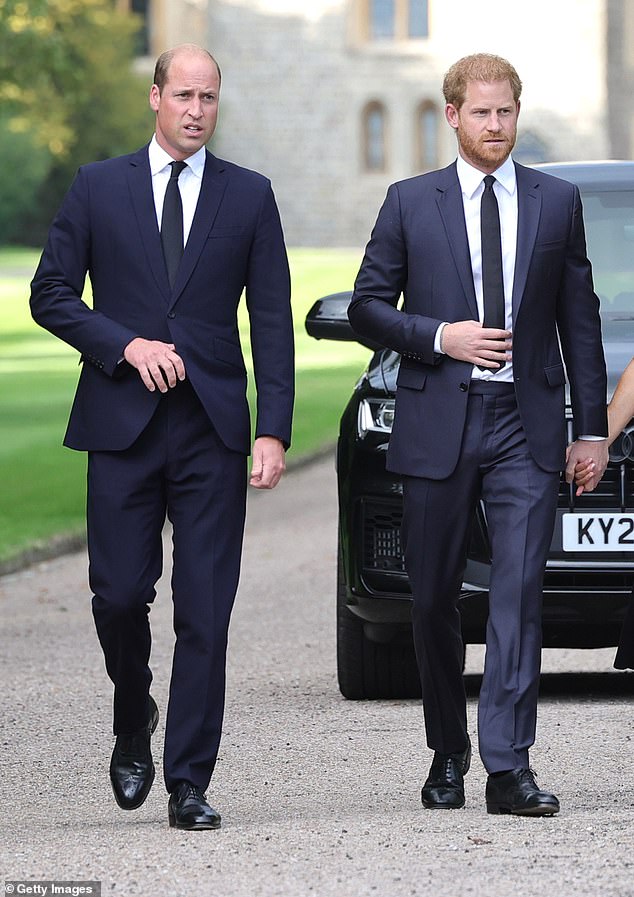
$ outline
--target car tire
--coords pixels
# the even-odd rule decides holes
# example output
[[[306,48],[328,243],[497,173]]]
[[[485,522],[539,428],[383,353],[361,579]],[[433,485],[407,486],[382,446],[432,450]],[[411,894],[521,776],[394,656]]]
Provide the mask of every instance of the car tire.
[[[337,578],[337,663],[339,688],[344,697],[351,700],[376,699],[402,699],[421,698],[421,688],[412,638],[396,638],[385,643],[377,643],[366,637],[362,620],[352,613],[347,605],[347,591],[344,577],[342,555],[339,547]]]

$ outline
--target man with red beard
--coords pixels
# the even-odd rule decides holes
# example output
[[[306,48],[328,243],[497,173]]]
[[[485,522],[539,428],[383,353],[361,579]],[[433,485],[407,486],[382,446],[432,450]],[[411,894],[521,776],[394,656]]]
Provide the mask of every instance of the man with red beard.
[[[554,522],[561,469],[570,483],[577,459],[589,459],[594,477],[585,488],[594,488],[607,464],[606,379],[598,306],[587,256],[580,198],[576,186],[513,162],[510,156],[516,137],[521,82],[514,67],[498,56],[477,53],[455,62],[443,79],[446,119],[457,135],[458,159],[450,167],[391,185],[381,209],[356,281],[348,316],[356,332],[401,354],[394,423],[387,459],[388,469],[402,475],[404,507],[402,534],[406,567],[413,592],[413,629],[423,695],[427,742],[435,754],[421,796],[426,809],[453,809],[465,805],[464,781],[471,755],[462,672],[463,650],[458,603],[474,507],[480,500],[487,517],[491,554],[487,648],[478,712],[479,751],[487,772],[486,803],[488,812],[533,816],[553,815],[560,810],[556,796],[538,787],[529,765],[529,749],[534,742],[541,653],[541,610],[543,573]],[[566,450],[564,361],[570,382],[576,439]]]

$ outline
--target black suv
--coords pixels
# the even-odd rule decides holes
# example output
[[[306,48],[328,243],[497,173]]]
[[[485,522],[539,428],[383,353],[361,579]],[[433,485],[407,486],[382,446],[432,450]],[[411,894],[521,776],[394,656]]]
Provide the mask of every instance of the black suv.
[[[341,694],[350,699],[413,697],[420,695],[410,621],[411,592],[405,571],[400,539],[402,487],[398,476],[385,471],[385,456],[393,419],[399,355],[388,349],[364,343],[374,352],[341,418],[337,455],[339,515],[337,602],[337,660]],[[615,645],[631,589],[634,570],[634,420],[612,447],[609,468],[597,489],[578,498],[562,477],[556,523],[544,580],[543,631],[544,647],[601,647]],[[634,351],[634,161],[540,165],[540,169],[578,184],[582,197],[589,255],[592,262],[596,290],[600,298],[610,395]],[[487,614],[490,554],[485,513],[480,505],[476,510],[460,602],[464,643],[484,643]],[[350,291],[319,298],[307,316],[306,327],[312,337],[360,342],[347,321]]]

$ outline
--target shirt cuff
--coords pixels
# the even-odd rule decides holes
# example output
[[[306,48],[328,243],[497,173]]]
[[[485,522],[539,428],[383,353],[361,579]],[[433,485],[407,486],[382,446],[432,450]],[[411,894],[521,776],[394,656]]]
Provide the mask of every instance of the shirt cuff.
[[[448,322],[442,322],[439,326],[436,332],[434,340],[434,352],[437,354],[445,354],[442,349],[441,346],[442,333],[445,327]]]

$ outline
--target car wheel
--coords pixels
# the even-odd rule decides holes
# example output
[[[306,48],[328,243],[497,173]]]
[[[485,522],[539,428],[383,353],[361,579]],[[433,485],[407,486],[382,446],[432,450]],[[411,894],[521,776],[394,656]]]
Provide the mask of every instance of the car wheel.
[[[337,577],[337,663],[339,688],[344,697],[351,700],[372,699],[420,698],[421,693],[420,683],[413,644],[410,634],[402,638],[396,637],[384,643],[378,643],[366,638],[363,621],[353,614],[347,606],[347,594],[344,576],[341,549],[339,549]]]

